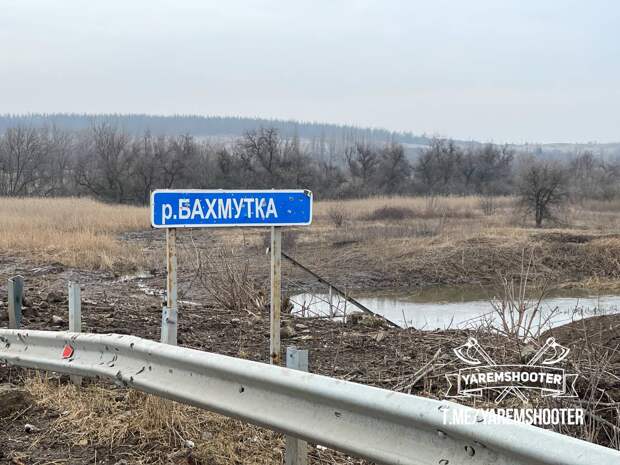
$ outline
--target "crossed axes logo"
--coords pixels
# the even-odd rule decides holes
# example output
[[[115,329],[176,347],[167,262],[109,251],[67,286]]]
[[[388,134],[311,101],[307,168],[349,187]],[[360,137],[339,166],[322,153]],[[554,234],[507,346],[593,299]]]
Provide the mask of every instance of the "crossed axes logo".
[[[499,392],[494,402],[499,403],[509,395],[513,395],[524,402],[528,402],[528,396],[522,391],[533,390],[539,390],[543,396],[558,397],[576,397],[575,384],[578,374],[566,374],[563,369],[554,366],[565,359],[569,355],[570,349],[559,344],[553,337],[547,339],[545,343],[534,355],[527,364],[508,364],[498,365],[480,345],[475,338],[469,338],[465,344],[454,349],[456,356],[470,367],[464,368],[456,372],[445,374],[448,381],[448,390],[445,397],[481,397],[484,390]]]

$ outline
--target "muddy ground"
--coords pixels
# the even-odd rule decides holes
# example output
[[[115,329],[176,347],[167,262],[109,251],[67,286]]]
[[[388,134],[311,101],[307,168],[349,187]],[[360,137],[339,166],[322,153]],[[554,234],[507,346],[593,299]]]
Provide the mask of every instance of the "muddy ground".
[[[426,332],[393,328],[374,318],[352,319],[345,324],[316,319],[302,319],[283,314],[282,347],[296,345],[310,350],[310,371],[351,381],[442,399],[446,388],[445,373],[459,367],[452,349],[464,343],[471,332],[460,331]],[[3,298],[2,309],[6,308],[6,278],[18,274],[25,277],[24,329],[68,330],[66,283],[74,280],[82,285],[83,332],[130,334],[155,340],[159,338],[164,281],[163,252],[163,235],[151,231],[125,236],[125,240],[138,241],[147,253],[152,253],[151,266],[138,276],[102,271],[86,271],[67,268],[59,264],[41,264],[5,254],[0,255],[0,294]],[[563,344],[574,350],[566,366],[583,374],[579,385],[580,405],[590,406],[595,413],[588,430],[573,430],[564,432],[616,447],[619,423],[618,408],[620,397],[620,315],[597,317],[550,332]],[[253,313],[229,310],[214,304],[196,276],[195,248],[186,240],[179,255],[185,262],[179,274],[180,294],[179,345],[264,362],[268,361],[269,333],[268,309],[266,305]],[[63,413],[33,401],[0,421],[0,463],[27,464],[76,463],[123,464],[131,443],[106,449],[92,444],[77,445],[68,443],[53,431],[55,420]],[[375,268],[369,271],[354,265],[356,254],[350,247],[340,256],[352,258],[346,273],[336,273],[336,260],[328,261],[323,268],[308,246],[298,245],[292,250],[341,286],[360,288],[366,285],[387,288],[410,288],[415,280],[402,284],[401,271],[385,274]],[[532,348],[522,347],[506,338],[480,333],[475,334],[495,360],[524,362]],[[264,286],[268,270],[268,261],[261,243],[251,245],[237,244],[237,257],[247,261],[249,272],[259,287]],[[285,268],[285,289],[290,292],[307,288],[318,289],[316,281],[294,268]],[[187,454],[170,457],[171,450],[162,455],[151,451],[144,454],[144,463],[203,463]],[[20,370],[0,368],[0,382],[21,384],[24,372]],[[206,238],[198,246],[204,251],[217,244]],[[333,460],[339,463],[358,463],[336,455]],[[314,449],[313,463],[334,463],[318,457]],[[25,432],[26,423],[35,426],[36,432]]]

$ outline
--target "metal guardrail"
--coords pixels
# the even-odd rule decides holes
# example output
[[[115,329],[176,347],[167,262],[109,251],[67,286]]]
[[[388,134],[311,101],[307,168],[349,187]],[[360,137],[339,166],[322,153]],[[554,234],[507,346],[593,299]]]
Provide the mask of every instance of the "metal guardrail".
[[[620,452],[521,423],[513,422],[499,426],[482,422],[472,426],[443,424],[444,410],[449,409],[474,410],[455,403],[418,397],[266,364],[158,343],[131,336],[0,329],[0,360],[12,365],[82,376],[95,376],[113,379],[118,383],[163,397],[216,412],[380,463],[430,465],[480,464],[511,465],[591,464],[608,465],[620,463]]]

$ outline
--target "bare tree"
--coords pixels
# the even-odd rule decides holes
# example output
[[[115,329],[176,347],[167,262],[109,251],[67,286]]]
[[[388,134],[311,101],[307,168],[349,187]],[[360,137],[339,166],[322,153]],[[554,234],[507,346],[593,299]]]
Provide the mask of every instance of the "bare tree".
[[[590,198],[610,200],[618,195],[619,190],[617,180],[620,174],[620,165],[616,162],[606,161],[596,157],[591,151],[585,151],[574,158],[569,164],[571,184],[570,188],[572,196],[576,199]]]
[[[68,195],[75,191],[71,176],[75,162],[74,156],[75,152],[75,135],[70,132],[64,131],[54,127],[49,128],[44,128],[40,133],[43,160],[40,161],[39,166],[41,177],[37,191],[38,195]]]
[[[519,177],[517,186],[520,204],[527,211],[534,214],[536,227],[542,227],[543,220],[553,219],[553,210],[561,205],[566,201],[567,197],[566,184],[567,186],[567,176],[565,170],[559,165],[550,162],[530,161],[522,170]]]
[[[463,158],[463,151],[452,141],[440,139],[434,139],[431,143],[429,148],[423,151],[418,159],[414,169],[416,175],[421,182],[421,187],[424,192],[433,194],[444,193],[453,193],[459,191],[460,177],[459,168]]]
[[[129,136],[111,125],[104,123],[93,127],[91,131],[91,137],[86,140],[76,167],[75,175],[77,184],[98,197],[120,203],[128,201],[128,179],[131,175],[130,169],[132,161],[129,148]]]
[[[158,157],[162,172],[161,187],[167,188],[171,188],[179,184],[188,178],[197,160],[198,152],[198,148],[193,137],[189,134],[185,134],[172,140],[168,145],[167,150],[162,146],[158,152]]]
[[[512,165],[514,154],[506,145],[502,147],[491,144],[486,144],[480,148],[472,152],[474,172],[470,180],[471,181],[474,192],[480,194],[488,194],[507,193],[511,183]]]
[[[378,169],[380,178],[379,184],[382,191],[388,194],[402,193],[405,189],[411,173],[411,167],[405,156],[404,147],[399,144],[390,144],[381,150],[381,155]]]
[[[306,188],[315,190],[322,198],[356,197],[380,194],[402,194],[410,192],[426,195],[446,194],[521,195],[523,205],[533,212],[538,226],[551,216],[551,212],[565,197],[564,176],[556,177],[562,165],[570,181],[570,193],[576,199],[588,198],[608,200],[619,197],[620,161],[608,155],[584,152],[561,164],[537,165],[521,172],[514,167],[513,149],[490,144],[468,144],[467,148],[450,140],[434,139],[410,164],[405,147],[395,142],[376,143],[371,136],[360,138],[351,134],[338,141],[317,134],[316,140],[282,135],[273,127],[247,132],[233,144],[198,140],[189,134],[177,136],[130,135],[110,122],[102,122],[85,131],[61,131],[54,127],[15,126],[6,128],[0,135],[0,195],[92,195],[103,200],[116,202],[146,203],[152,190],[158,188]],[[535,156],[540,160],[547,156],[542,152]],[[490,200],[487,211],[493,210]]]
[[[36,129],[24,125],[7,129],[0,145],[0,192],[4,195],[14,196],[34,194],[41,175],[42,152],[41,139]]]
[[[275,128],[261,128],[257,131],[247,131],[237,145],[237,153],[245,170],[257,177],[256,181],[265,185],[272,186],[277,182],[282,157],[281,142],[278,132]]]
[[[151,192],[157,184],[160,173],[160,168],[157,155],[158,151],[158,141],[155,141],[148,130],[141,139],[134,140],[131,149],[131,156],[133,160],[133,168],[132,175],[134,190],[134,196],[144,203],[148,203]]]
[[[351,176],[352,184],[357,195],[365,193],[369,193],[373,191],[376,185],[376,175],[380,160],[377,148],[369,144],[358,143],[354,147],[348,147],[345,151],[344,156]]]

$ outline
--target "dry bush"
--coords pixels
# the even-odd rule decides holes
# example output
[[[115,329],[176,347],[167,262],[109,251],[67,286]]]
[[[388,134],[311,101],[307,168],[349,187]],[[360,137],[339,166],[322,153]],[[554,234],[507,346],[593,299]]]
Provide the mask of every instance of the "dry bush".
[[[620,361],[620,346],[612,341],[616,338],[613,326],[603,320],[597,320],[601,323],[583,319],[562,328],[558,328],[559,335],[570,341],[570,354],[565,360],[567,373],[577,373],[578,377],[575,385],[578,398],[558,398],[543,396],[539,401],[539,406],[548,408],[579,407],[583,409],[585,420],[583,425],[557,425],[552,428],[558,432],[611,448],[620,450],[620,403],[618,399],[619,380],[617,375]]]
[[[500,296],[490,300],[495,314],[502,327],[494,329],[511,338],[526,340],[537,339],[547,328],[549,322],[557,310],[552,309],[544,314],[543,301],[549,293],[549,283],[545,280],[539,280],[534,282],[531,278],[534,256],[533,249],[528,254],[524,248],[522,252],[520,269],[516,278],[502,272],[498,272],[500,288]]]
[[[148,209],[135,207],[107,204],[84,198],[4,198],[0,203],[0,249],[13,252],[27,254],[39,260],[50,262],[58,262],[70,266],[94,269],[131,268],[142,262],[143,258],[138,248],[123,245],[115,238],[119,233],[149,228],[149,220]]]
[[[447,223],[444,218],[427,220],[421,220],[414,223],[400,224],[388,224],[383,226],[373,225],[332,231],[324,235],[330,243],[336,245],[344,245],[352,243],[365,243],[371,241],[380,241],[376,244],[372,244],[377,255],[383,254],[387,239],[394,239],[413,240],[417,239],[437,237],[443,233]]]
[[[603,212],[612,213],[620,213],[620,199],[606,200],[584,199],[578,199],[580,209],[587,211]]]
[[[333,207],[328,210],[328,217],[332,224],[336,227],[341,227],[345,225],[349,220],[349,216],[344,208],[340,207],[340,208]]]
[[[441,217],[435,220],[421,221],[416,223],[416,228],[415,237],[433,237],[440,236],[444,231],[446,227],[447,223],[446,217]]]
[[[283,252],[288,252],[294,250],[298,242],[301,233],[297,230],[288,228],[281,231],[281,247]],[[271,232],[270,231],[266,232],[261,232],[261,243],[263,250],[269,249],[271,245]]]
[[[364,217],[365,220],[370,221],[402,221],[402,220],[416,217],[416,213],[413,209],[405,207],[389,206],[384,206],[375,210],[370,214]]]
[[[617,383],[617,378],[613,374],[616,368],[611,361],[617,354],[618,348],[613,349],[594,344],[585,336],[580,353],[581,357],[576,364],[576,370],[580,376],[579,391],[580,406],[584,409],[586,420],[584,424],[576,434],[582,439],[620,450],[620,403],[610,387]],[[587,331],[583,332],[587,335]]]
[[[449,197],[427,196],[424,208],[417,216],[423,218],[455,218],[468,219],[475,218],[478,214],[474,205],[453,206],[447,200],[451,199]]]
[[[436,212],[444,210],[449,207],[443,205],[442,201],[436,196],[427,196],[425,199],[424,212],[425,216],[436,214]]]
[[[442,198],[434,196],[424,197],[425,201],[423,206],[384,205],[359,218],[368,221],[402,221],[410,219],[456,218],[468,219],[478,216],[471,206],[465,207],[453,207]]]
[[[479,206],[482,212],[486,216],[490,216],[495,214],[497,209],[495,198],[490,196],[481,197],[479,202]]]
[[[260,315],[266,307],[267,303],[265,295],[256,284],[250,273],[250,266],[248,258],[236,256],[234,248],[222,247],[216,252],[211,251],[204,255],[194,242],[194,271],[197,280],[207,292],[211,299],[223,308],[239,313],[244,311],[256,317]]]

